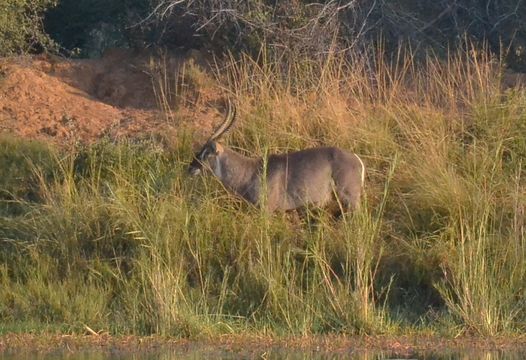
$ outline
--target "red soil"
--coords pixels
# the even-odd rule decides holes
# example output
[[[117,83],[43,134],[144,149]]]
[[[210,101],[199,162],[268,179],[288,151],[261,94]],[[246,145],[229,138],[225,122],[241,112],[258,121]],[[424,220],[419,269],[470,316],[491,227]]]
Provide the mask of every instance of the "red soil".
[[[158,135],[168,137],[175,133],[183,123],[188,123],[192,126],[198,126],[208,131],[218,114],[212,103],[218,100],[217,96],[207,102],[202,102],[200,107],[195,106],[190,110],[179,111],[178,118],[186,120],[177,124],[173,121],[168,121],[158,109],[152,81],[155,77],[151,64],[155,58],[153,54],[137,54],[130,50],[111,50],[101,59],[68,60],[51,56],[43,56],[0,59],[0,133],[7,133],[29,138],[47,140],[60,144],[89,143],[106,136],[113,140],[124,138],[146,138]],[[168,66],[173,76],[178,68],[188,57],[171,57]]]

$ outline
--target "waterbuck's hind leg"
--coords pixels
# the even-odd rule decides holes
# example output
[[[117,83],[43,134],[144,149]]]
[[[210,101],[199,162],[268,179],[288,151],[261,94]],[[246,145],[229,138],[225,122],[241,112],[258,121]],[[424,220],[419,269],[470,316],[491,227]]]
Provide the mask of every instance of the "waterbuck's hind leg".
[[[341,188],[336,190],[336,202],[335,200],[336,205],[333,213],[338,217],[342,215],[342,212],[355,212],[360,209],[361,197],[361,187],[353,186],[349,186],[351,187]]]

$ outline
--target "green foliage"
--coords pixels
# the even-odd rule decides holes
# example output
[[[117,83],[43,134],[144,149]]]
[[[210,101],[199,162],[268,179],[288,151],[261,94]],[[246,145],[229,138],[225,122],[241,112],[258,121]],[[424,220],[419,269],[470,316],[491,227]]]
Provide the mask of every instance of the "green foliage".
[[[54,47],[53,43],[45,32],[42,26],[42,17],[44,12],[55,5],[58,0],[0,0],[0,56],[4,56],[23,53],[30,51],[37,51]]]

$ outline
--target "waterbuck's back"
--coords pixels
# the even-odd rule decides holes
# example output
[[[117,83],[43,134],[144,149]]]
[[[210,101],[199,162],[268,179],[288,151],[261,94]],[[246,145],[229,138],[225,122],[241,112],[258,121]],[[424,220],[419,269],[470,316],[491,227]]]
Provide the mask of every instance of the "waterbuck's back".
[[[269,156],[267,163],[267,193],[268,209],[273,210],[288,210],[311,204],[323,206],[333,200],[336,195],[342,205],[354,209],[358,208],[363,184],[364,165],[358,156],[335,147],[323,147],[303,150],[286,154],[274,155]]]
[[[332,147],[315,148],[279,155],[271,155],[266,159],[246,157],[216,142],[232,125],[235,119],[235,107],[228,100],[228,111],[222,124],[216,129],[191,162],[188,168],[189,174],[198,175],[203,167],[208,167],[224,186],[253,204],[263,205],[260,201],[266,198],[266,207],[271,211],[278,210],[289,210],[311,204],[323,206],[336,197],[345,208],[355,209],[359,207],[360,199],[364,178],[364,165],[357,155]],[[263,191],[267,196],[261,197]]]

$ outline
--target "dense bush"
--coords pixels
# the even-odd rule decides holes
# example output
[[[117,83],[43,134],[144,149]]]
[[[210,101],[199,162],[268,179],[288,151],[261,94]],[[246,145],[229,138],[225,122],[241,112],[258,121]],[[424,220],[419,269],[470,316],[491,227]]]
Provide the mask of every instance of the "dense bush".
[[[33,50],[40,50],[49,47],[53,45],[48,35],[43,31],[42,22],[42,15],[44,11],[52,7],[56,4],[56,0],[0,0],[0,56],[16,54]]]
[[[160,4],[155,9],[156,18],[167,23],[165,38],[177,39],[177,35],[185,24],[191,24],[195,35],[201,36],[201,41],[221,47],[226,45],[257,53],[263,44],[279,49],[280,54],[285,48],[295,56],[299,53],[305,53],[312,56],[326,53],[335,48],[343,49],[376,41],[382,38],[388,48],[395,52],[400,42],[408,42],[418,49],[431,49],[446,54],[451,46],[459,45],[467,37],[472,41],[487,42],[495,53],[505,49],[511,66],[526,69],[526,24],[523,20],[526,16],[526,3],[516,0],[490,1],[458,1],[408,0],[354,1],[333,0],[316,2],[308,0],[262,1],[195,0],[191,1],[159,0]],[[185,18],[192,21],[183,22]]]
[[[256,55],[262,48],[278,50],[279,54],[324,56],[332,49],[343,50],[381,40],[393,53],[401,42],[408,42],[418,49],[431,49],[444,54],[467,38],[477,42],[487,42],[493,52],[506,52],[509,65],[522,70],[526,69],[526,24],[522,19],[526,18],[526,3],[515,0],[493,1],[489,0],[479,1],[386,0],[369,2],[335,0],[316,2],[308,0],[261,1],[217,0],[112,0],[108,1],[98,0],[2,0],[0,15],[0,55],[41,49],[50,45],[48,34],[64,49],[81,56],[98,56],[108,47],[143,47],[156,44],[171,47],[199,48],[204,47],[222,51],[226,48],[248,51]],[[41,29],[44,22],[46,33]],[[41,17],[46,11],[43,23]]]

